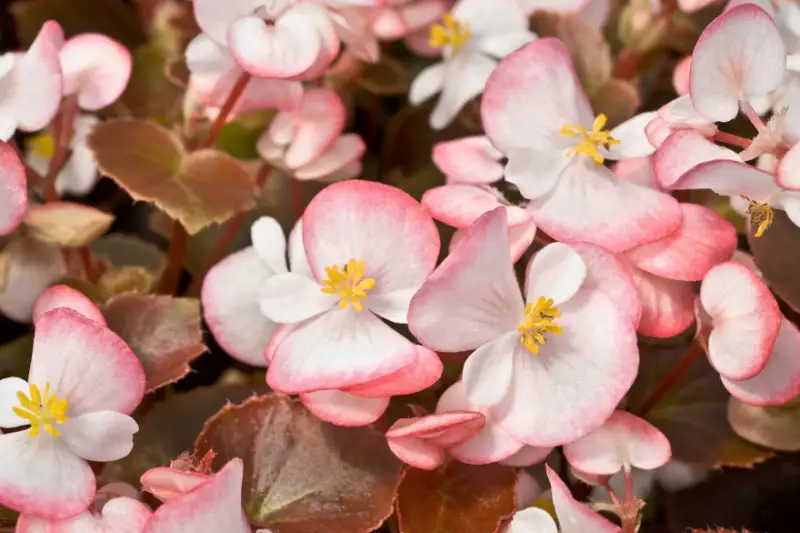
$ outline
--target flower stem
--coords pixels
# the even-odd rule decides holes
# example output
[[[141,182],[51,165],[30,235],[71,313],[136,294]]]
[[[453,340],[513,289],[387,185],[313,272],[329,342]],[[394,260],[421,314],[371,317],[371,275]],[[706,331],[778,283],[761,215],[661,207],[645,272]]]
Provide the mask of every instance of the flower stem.
[[[171,240],[168,255],[168,262],[161,281],[160,288],[160,292],[166,294],[173,294],[176,290],[180,280],[180,274],[182,270],[188,242],[188,236],[181,222],[175,220],[173,223]]]
[[[52,132],[54,147],[54,153],[48,164],[48,169],[43,181],[43,194],[45,202],[57,201],[59,197],[55,187],[56,178],[69,157],[69,147],[74,131],[74,122],[77,114],[78,106],[77,95],[69,95],[64,98],[61,108],[54,119],[52,125]]]
[[[663,398],[676,382],[680,380],[700,357],[704,355],[704,349],[698,337],[696,337],[694,341],[680,359],[667,373],[653,392],[646,399],[636,412],[639,417],[645,417]]]
[[[186,296],[193,297],[199,296],[204,278],[212,267],[222,259],[236,236],[239,232],[246,219],[247,212],[241,212],[226,222],[222,233],[209,254],[200,270],[194,275],[191,283],[186,292]],[[262,163],[256,176],[255,186],[260,194],[266,183],[269,176],[270,166],[266,163]]]
[[[94,267],[94,263],[92,257],[90,248],[87,245],[79,249],[79,254],[83,265],[84,271],[89,282],[93,283],[93,284],[97,282],[99,278],[99,274]]]
[[[737,146],[746,149],[751,145],[752,141],[743,137],[733,134],[719,131],[711,137],[711,140],[734,146]]]
[[[237,79],[212,125],[208,135],[198,149],[203,149],[211,147],[219,135],[234,107],[244,92],[251,79],[251,75],[243,70]]]

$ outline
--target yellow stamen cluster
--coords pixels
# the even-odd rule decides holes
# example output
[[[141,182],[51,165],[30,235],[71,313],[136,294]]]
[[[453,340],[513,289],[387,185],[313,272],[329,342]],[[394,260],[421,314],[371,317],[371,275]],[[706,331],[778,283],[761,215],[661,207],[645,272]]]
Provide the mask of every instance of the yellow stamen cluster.
[[[761,237],[770,226],[774,219],[774,212],[771,206],[767,203],[763,203],[757,202],[749,198],[743,196],[748,202],[748,213],[751,225],[755,230],[754,237]]]
[[[577,154],[584,154],[594,160],[597,165],[601,165],[604,161],[604,157],[598,149],[601,147],[609,148],[614,145],[620,144],[620,142],[612,137],[610,131],[604,129],[607,122],[607,118],[603,113],[596,117],[591,131],[587,131],[583,124],[576,126],[567,124],[559,131],[562,135],[579,140],[578,144],[567,152],[567,157]]]
[[[35,437],[40,434],[42,428],[53,437],[57,437],[61,435],[55,425],[65,423],[68,419],[66,412],[69,407],[67,400],[51,394],[49,382],[45,387],[44,396],[42,396],[38,387],[33,384],[29,384],[30,396],[26,395],[20,391],[16,393],[21,406],[12,408],[13,412],[18,416],[28,421],[31,426],[28,432],[31,437]]]
[[[53,157],[55,150],[55,145],[53,137],[50,133],[42,132],[27,139],[25,144],[29,151],[36,156],[42,159],[50,159]]]
[[[545,344],[546,340],[544,336],[545,333],[561,334],[563,330],[554,320],[561,317],[559,309],[554,305],[554,301],[543,297],[539,297],[535,304],[526,304],[525,317],[523,323],[518,327],[518,332],[522,333],[521,342],[528,350],[535,354],[539,354],[539,345]]]
[[[341,271],[337,265],[326,268],[325,271],[328,277],[323,283],[322,292],[326,294],[335,294],[341,297],[339,305],[343,310],[351,304],[358,311],[362,311],[363,306],[361,301],[367,297],[367,291],[375,288],[375,280],[371,278],[362,279],[364,274],[365,265],[365,261],[357,261],[351,258]]]
[[[450,46],[453,54],[455,53],[470,39],[472,35],[468,26],[454,18],[452,14],[448,12],[443,15],[443,24],[433,24],[430,28],[430,37],[429,42],[432,47],[437,48],[442,48],[446,46]]]

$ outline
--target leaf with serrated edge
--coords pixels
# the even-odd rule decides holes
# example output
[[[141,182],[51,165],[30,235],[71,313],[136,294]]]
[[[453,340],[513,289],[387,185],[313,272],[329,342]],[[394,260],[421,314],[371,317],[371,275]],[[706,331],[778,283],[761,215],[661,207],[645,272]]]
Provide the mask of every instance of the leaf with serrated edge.
[[[24,219],[24,223],[31,236],[42,242],[50,243],[65,247],[80,247],[89,245],[105,233],[110,227],[114,220],[114,216],[89,206],[68,202],[53,202],[30,207]]]
[[[402,466],[389,449],[384,436],[369,427],[345,428],[319,421],[299,401],[273,394],[249,399],[243,404],[224,408],[209,420],[196,441],[195,456],[202,456],[211,449],[217,454],[213,463],[214,469],[218,469],[232,458],[239,457],[244,460],[243,506],[251,523],[260,528],[267,528],[273,533],[366,533],[379,527],[392,513],[396,489],[402,475]]]
[[[245,169],[232,157],[212,149],[206,149],[187,153],[179,139],[170,131],[152,122],[129,119],[114,119],[98,125],[86,140],[94,154],[97,164],[102,173],[111,177],[136,200],[152,202],[172,218],[179,221],[192,236],[210,224],[224,222],[237,213],[252,208],[255,204],[253,183]]]
[[[207,350],[203,342],[199,301],[191,298],[174,298],[170,296],[145,295],[127,293],[111,299],[101,309],[110,329],[126,341],[143,364],[147,378],[147,390],[152,391],[182,378],[191,370],[189,363]]]

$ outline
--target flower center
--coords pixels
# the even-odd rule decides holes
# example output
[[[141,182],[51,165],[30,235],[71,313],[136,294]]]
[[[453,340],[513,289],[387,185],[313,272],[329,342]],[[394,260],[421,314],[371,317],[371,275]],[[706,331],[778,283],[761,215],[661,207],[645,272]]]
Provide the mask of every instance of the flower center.
[[[749,202],[748,209],[748,214],[750,218],[751,225],[755,230],[754,237],[761,237],[770,226],[774,219],[774,211],[768,203],[760,203],[744,196],[741,196]]]
[[[351,258],[341,271],[337,264],[325,269],[328,278],[322,282],[324,286],[321,291],[326,294],[335,294],[341,297],[339,305],[344,310],[350,303],[358,311],[362,311],[363,306],[361,301],[367,298],[367,291],[375,288],[375,280],[371,278],[362,279],[364,274],[365,262],[356,260]]]
[[[49,160],[53,157],[55,148],[53,136],[50,133],[42,132],[27,139],[25,144],[28,149],[36,156],[40,158]]]
[[[561,317],[561,315],[553,300],[539,297],[535,304],[526,304],[525,317],[517,331],[522,333],[521,342],[529,351],[535,354],[539,354],[539,345],[545,344],[546,340],[544,336],[545,333],[561,334],[563,330],[554,320]]]
[[[583,124],[575,125],[566,125],[559,131],[562,135],[579,140],[575,147],[569,150],[565,156],[569,157],[576,154],[584,154],[594,160],[597,165],[601,165],[605,159],[598,149],[602,146],[609,149],[612,145],[620,144],[620,142],[612,137],[610,131],[604,129],[607,122],[607,118],[604,114],[600,114],[595,119],[591,131],[587,131]]]
[[[30,396],[25,395],[22,391],[16,393],[20,406],[12,409],[16,415],[29,421],[31,426],[28,432],[31,437],[36,437],[40,432],[42,428],[50,435],[56,437],[60,436],[60,432],[56,429],[55,425],[62,424],[68,420],[66,412],[69,407],[68,401],[50,393],[50,384],[47,382],[43,398],[39,389],[35,384],[29,384]]]
[[[454,18],[450,12],[444,14],[442,24],[433,24],[430,28],[430,37],[429,42],[432,47],[437,48],[442,48],[449,46],[452,53],[456,53],[470,39],[472,35],[468,26]]]

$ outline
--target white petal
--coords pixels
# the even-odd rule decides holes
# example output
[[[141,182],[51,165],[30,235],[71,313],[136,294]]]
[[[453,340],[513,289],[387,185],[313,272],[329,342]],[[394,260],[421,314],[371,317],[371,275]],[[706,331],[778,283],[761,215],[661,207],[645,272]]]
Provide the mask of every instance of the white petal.
[[[578,253],[565,244],[559,243],[553,243],[546,246],[533,257],[527,271],[526,279],[526,302],[533,305],[540,296],[553,300],[556,306],[570,299],[580,288],[587,274],[587,269],[585,264]]]
[[[287,272],[286,259],[286,239],[283,231],[280,225],[274,218],[268,217],[261,217],[254,222],[251,228],[251,238],[255,251],[268,267],[275,273],[282,273]]]
[[[377,295],[366,300],[366,304],[369,309],[378,315],[392,322],[399,324],[405,324],[408,320],[408,311],[411,299],[416,293],[419,288],[410,288]]]
[[[139,429],[138,424],[129,416],[113,411],[97,411],[72,418],[58,427],[65,443],[75,455],[90,461],[104,462],[117,460],[127,456],[133,448],[133,436]]]
[[[475,405],[484,406],[494,405],[500,402],[508,392],[513,371],[514,352],[520,342],[520,334],[516,332],[511,332],[498,339],[488,343],[475,350],[465,361],[463,371],[463,378],[469,401]]]
[[[418,105],[427,100],[442,90],[445,80],[445,62],[440,62],[424,69],[413,81],[409,93],[409,100],[412,105]]]
[[[323,293],[322,288],[318,283],[309,277],[293,273],[287,273],[271,277],[262,284],[259,294],[259,302],[262,313],[275,322],[284,324],[300,322],[317,315],[335,306],[340,299],[337,295]]]
[[[479,53],[470,53],[464,52],[457,55],[446,63],[446,72],[441,96],[430,118],[430,126],[435,129],[442,129],[452,121],[464,105],[476,96],[482,93],[489,77],[497,65],[496,61]]]
[[[29,384],[23,379],[16,377],[11,377],[0,380],[0,427],[12,428],[29,425],[29,421],[18,416],[13,412],[13,408],[19,406],[19,402],[17,394],[21,392],[27,396],[30,392]]]

